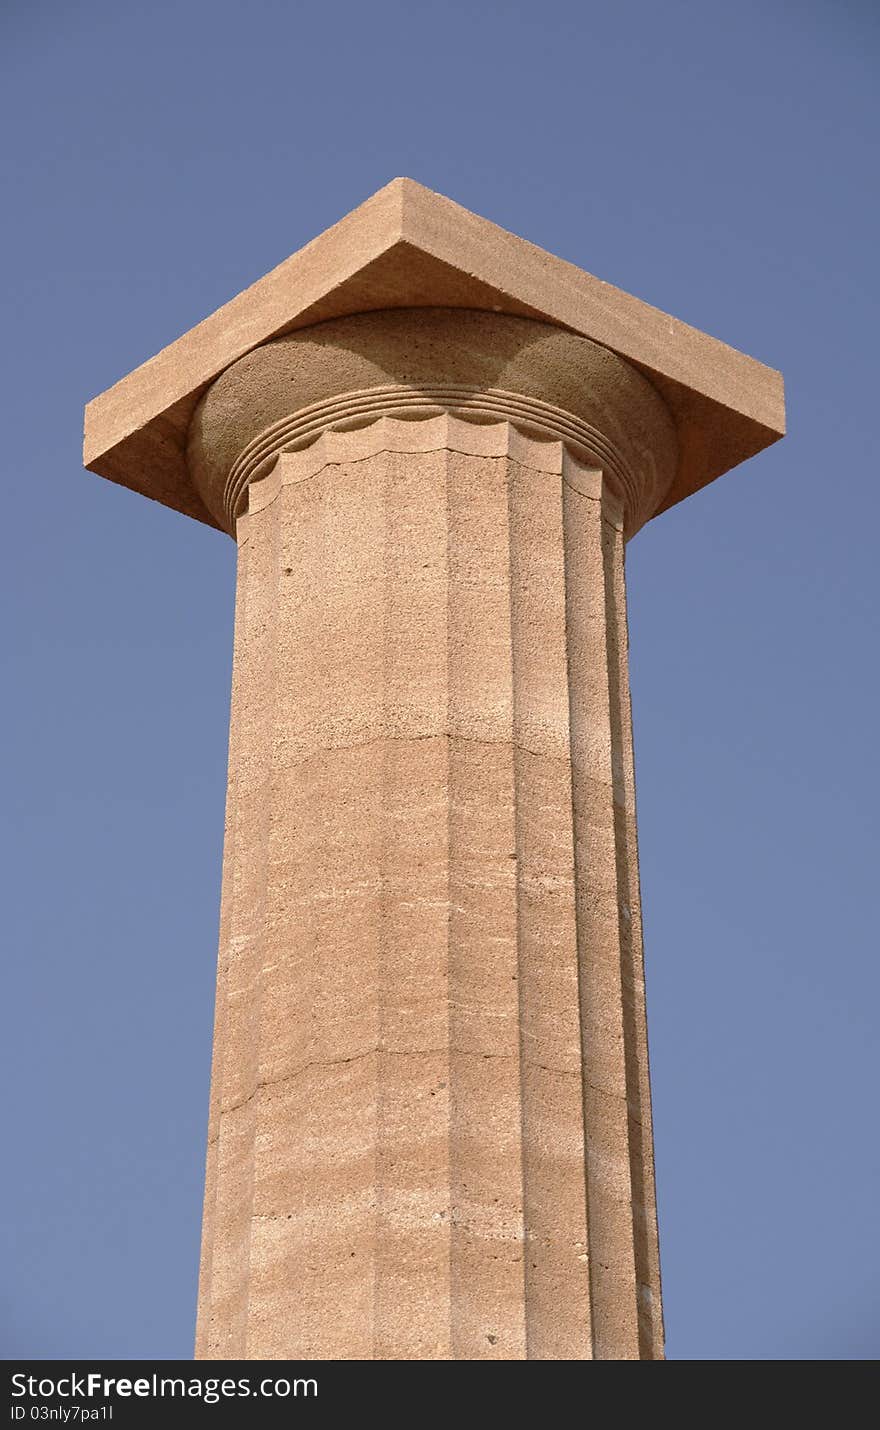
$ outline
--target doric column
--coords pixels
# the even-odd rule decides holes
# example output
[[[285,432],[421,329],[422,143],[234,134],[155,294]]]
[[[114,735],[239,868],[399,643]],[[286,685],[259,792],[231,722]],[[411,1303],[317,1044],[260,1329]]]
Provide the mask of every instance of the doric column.
[[[92,470],[236,537],[239,555],[228,797],[197,1354],[217,1358],[657,1359],[663,1355],[627,657],[623,543],[650,519],[773,442],[785,427],[780,375],[412,183],[397,180],[88,406],[84,457]]]
[[[342,319],[262,347],[228,370],[205,396],[191,426],[190,463],[208,507],[237,528],[239,571],[228,817],[198,1349],[206,1357],[655,1358],[662,1344],[632,782],[623,567],[623,538],[658,502],[674,471],[676,441],[667,408],[641,376],[594,343],[527,320],[466,312],[417,310]]]

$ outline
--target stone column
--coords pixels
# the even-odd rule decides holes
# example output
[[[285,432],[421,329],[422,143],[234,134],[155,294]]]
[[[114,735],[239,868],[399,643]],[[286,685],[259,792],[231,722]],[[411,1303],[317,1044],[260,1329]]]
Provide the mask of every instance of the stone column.
[[[526,318],[419,308],[344,318],[265,344],[228,368],[205,393],[189,427],[188,465],[208,510],[238,538],[239,565],[226,844],[197,1355],[218,1358],[654,1359],[663,1355],[637,864],[624,581],[624,540],[657,509],[676,469],[676,434],[664,401],[634,368],[594,342]]]
[[[780,374],[402,177],[389,185],[88,405],[83,456],[89,469],[238,539],[239,565],[226,843],[197,1354],[204,1357],[651,1359],[663,1356],[642,962],[624,586],[624,543],[641,525],[776,441],[785,428]]]

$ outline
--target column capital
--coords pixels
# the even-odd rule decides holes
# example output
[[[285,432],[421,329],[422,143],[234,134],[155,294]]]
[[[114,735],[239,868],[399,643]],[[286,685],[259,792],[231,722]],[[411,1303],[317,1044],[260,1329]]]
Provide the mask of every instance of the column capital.
[[[663,504],[677,467],[677,438],[672,415],[654,387],[628,363],[591,341],[533,320],[470,310],[415,308],[389,310],[330,321],[263,345],[228,368],[208,390],[195,410],[188,434],[188,468],[209,512],[231,533],[246,504],[248,485],[266,476],[281,453],[305,449],[324,434],[366,427],[388,417],[425,421],[446,413],[473,424],[508,422],[516,433],[563,443],[582,460],[601,469],[621,500],[627,536],[632,535]]]
[[[207,504],[186,459],[187,437],[194,412],[209,386],[247,354],[286,335],[340,318],[399,308],[463,309],[532,320],[597,345],[641,373],[665,401],[678,440],[675,468],[655,510],[664,510],[776,440],[784,431],[783,387],[780,374],[407,179],[396,179],[327,231],[89,404],[85,422],[84,461],[89,469],[213,526],[228,526],[225,508]]]

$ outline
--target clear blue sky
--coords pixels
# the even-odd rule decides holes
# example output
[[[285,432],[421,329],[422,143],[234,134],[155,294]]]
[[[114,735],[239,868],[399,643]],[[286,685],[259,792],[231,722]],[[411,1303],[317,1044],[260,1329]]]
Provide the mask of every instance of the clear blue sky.
[[[878,78],[880,11],[867,0],[668,0],[400,3],[4,0],[0,22],[5,517],[2,766],[4,1173],[0,1193],[5,1280],[0,1353],[30,1357],[189,1357],[193,1335],[221,860],[234,569],[230,540],[80,470],[82,405],[399,173],[408,175],[785,372],[791,436],[645,529],[629,550],[630,611],[664,1288],[671,1358],[862,1358],[880,1353],[877,1094],[877,620]]]

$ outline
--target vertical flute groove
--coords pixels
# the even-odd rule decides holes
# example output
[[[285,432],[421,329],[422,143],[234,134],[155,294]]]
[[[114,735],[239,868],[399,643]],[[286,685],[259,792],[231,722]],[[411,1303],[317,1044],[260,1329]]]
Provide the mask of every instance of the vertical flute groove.
[[[224,1026],[224,1049],[220,1079],[217,1161],[218,1193],[211,1271],[214,1354],[238,1358],[246,1355],[258,1090],[260,1025],[259,1000],[265,942],[265,889],[267,866],[268,817],[266,751],[274,713],[273,686],[277,608],[277,538],[273,526],[250,532],[248,556],[237,745],[236,841],[233,867]]]
[[[517,1056],[516,907],[513,850],[515,810],[513,781],[506,462],[447,451],[449,608],[448,643],[448,711],[450,855],[450,1105],[453,1356],[466,1359],[520,1358],[524,1350],[520,1096]]]
[[[628,670],[628,639],[625,581],[625,548],[620,522],[612,518],[603,522],[605,561],[612,747],[615,752],[614,793],[623,1002],[623,1028],[628,1098],[634,1253],[637,1284],[639,1346],[641,1359],[663,1359],[664,1344],[654,1170],[650,1086],[639,877],[631,705]]]
[[[228,771],[217,971],[204,1204],[195,1352],[196,1358],[210,1358],[214,1347],[212,1278],[217,1208],[220,1111],[225,1043],[227,984],[236,845],[236,829],[238,805],[238,763],[240,732],[239,726],[244,637],[246,619],[248,543],[243,532],[238,548],[228,755]]]
[[[528,1359],[576,1359],[589,1357],[591,1345],[582,1105],[580,1091],[581,1054],[578,1009],[578,967],[571,834],[571,789],[561,468],[563,448],[556,446],[556,472],[541,472],[509,460],[510,573],[520,1010],[519,1022],[524,1198],[525,1305]]]
[[[613,778],[614,747],[610,708],[604,544],[602,537],[602,505],[563,482],[567,586],[566,607],[569,659],[569,686],[577,923],[579,958],[589,1265],[594,1359],[639,1359],[632,1229],[632,1196],[624,1039]]]

